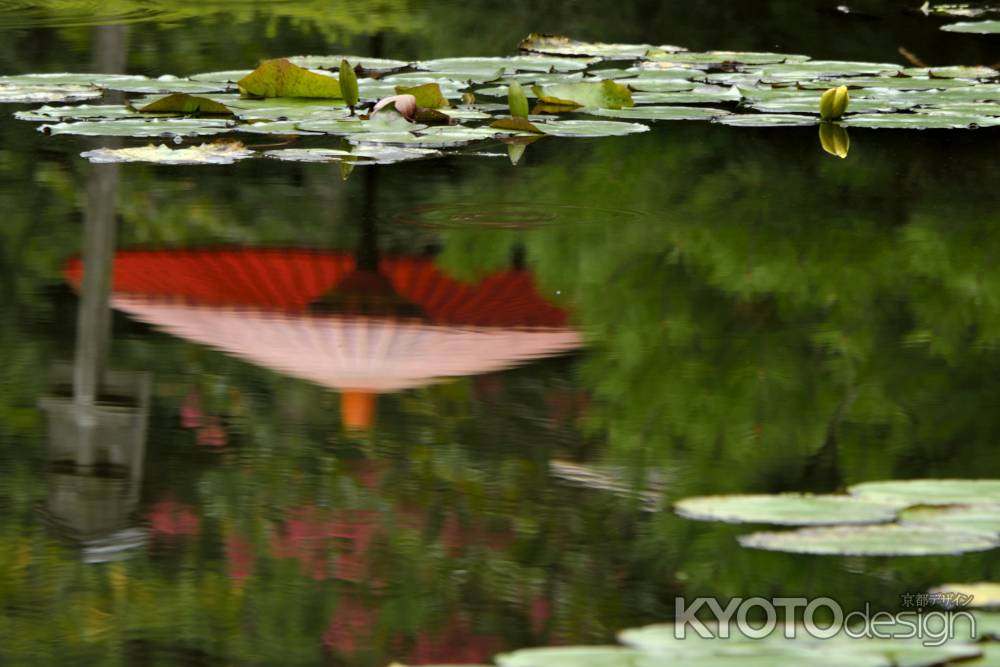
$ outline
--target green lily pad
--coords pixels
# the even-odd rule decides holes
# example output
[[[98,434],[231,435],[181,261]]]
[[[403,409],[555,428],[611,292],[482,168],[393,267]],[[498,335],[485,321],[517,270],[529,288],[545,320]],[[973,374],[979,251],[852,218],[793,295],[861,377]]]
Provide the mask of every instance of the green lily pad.
[[[942,585],[931,590],[930,593],[959,594],[972,596],[972,600],[968,602],[966,606],[976,608],[1000,608],[1000,583],[990,582],[982,582],[978,583],[963,583],[959,584],[953,583]]]
[[[916,77],[957,78],[964,79],[985,80],[1000,77],[1000,72],[991,67],[983,66],[948,66],[946,67],[938,67],[908,68],[903,70],[904,75]]]
[[[780,525],[837,525],[882,523],[896,519],[897,506],[881,503],[865,501],[850,496],[786,493],[778,494],[711,496],[687,498],[675,503],[675,510],[679,515],[690,519],[736,523],[764,523]]]
[[[844,85],[851,89],[863,89],[867,90],[880,88],[907,91],[915,91],[954,88],[973,86],[975,82],[962,79],[935,78],[899,77],[876,77],[860,76],[854,77],[814,80],[816,81],[799,81],[799,88],[810,90],[824,90]]]
[[[932,104],[925,106],[919,107],[915,110],[921,113],[936,113],[975,116],[983,116],[1000,117],[1000,104],[985,102],[987,103],[952,103]]]
[[[588,120],[550,120],[537,125],[545,134],[560,137],[591,137],[620,136],[648,131],[649,127],[643,124],[614,121]]]
[[[167,75],[156,78],[137,77],[133,78],[103,78],[96,81],[96,85],[111,90],[128,93],[141,94],[164,94],[177,93],[200,94],[230,91],[234,87],[224,82],[198,81]]]
[[[499,132],[504,131],[487,128],[469,128],[457,125],[451,126],[432,127],[416,131],[370,132],[348,135],[348,140],[352,143],[360,143],[364,142],[422,146],[434,148],[459,146],[479,141],[495,138]]]
[[[251,73],[252,69],[242,69],[240,70],[233,70],[209,72],[190,75],[188,78],[193,81],[221,83],[236,85],[238,81]]]
[[[166,119],[125,118],[118,120],[60,123],[40,126],[39,130],[53,135],[66,134],[89,136],[160,137],[174,137],[212,135],[234,131],[234,124],[229,121],[221,119],[165,118]]]
[[[381,72],[385,72],[408,67],[410,62],[400,60],[350,55],[302,55],[287,57],[288,61],[300,67],[308,69],[327,69],[334,70],[338,69],[341,61],[346,60],[353,66],[360,66],[365,70]]]
[[[636,104],[679,104],[683,105],[696,104],[723,104],[740,102],[742,98],[742,93],[738,88],[706,85],[702,85],[685,92],[639,93],[633,94],[633,99]]]
[[[520,133],[537,134],[544,134],[544,131],[538,128],[525,117],[512,117],[508,118],[501,118],[491,123],[490,127],[495,129],[508,130]]]
[[[592,115],[615,118],[626,120],[709,120],[730,114],[731,112],[719,109],[704,107],[665,106],[642,106],[616,110],[606,109],[588,109],[583,112]]]
[[[846,117],[843,122],[852,127],[863,127],[885,129],[970,129],[1000,125],[1000,119],[993,117],[943,113],[909,113],[905,114],[863,114]]]
[[[342,98],[339,82],[336,78],[317,73],[293,64],[283,59],[265,61],[250,74],[241,79],[238,83],[240,90],[248,95],[267,98],[280,97],[324,98]]]
[[[648,44],[622,44],[579,41],[565,36],[539,33],[532,33],[521,42],[519,47],[522,51],[563,56],[576,56],[595,57],[605,59],[618,59],[629,60],[644,57],[653,46]]]
[[[493,116],[480,108],[461,108],[451,107],[444,109],[440,109],[441,112],[453,119],[461,121],[472,120],[487,120],[493,118]]]
[[[233,112],[223,104],[207,98],[183,93],[174,93],[145,105],[137,110],[141,113],[180,113],[186,115],[193,115],[202,116],[206,115],[225,116],[233,116]]]
[[[372,144],[362,144],[353,147],[351,151],[321,148],[271,150],[264,153],[264,156],[285,161],[304,162],[351,162],[357,164],[390,164],[417,159],[423,159],[442,156],[442,152],[431,149]]]
[[[504,57],[465,57],[445,58],[415,63],[417,68],[449,75],[471,73],[482,75],[498,72],[509,74],[516,72],[572,72],[585,69],[591,61],[583,59],[559,58],[527,56]]]
[[[205,144],[183,148],[174,148],[164,145],[150,145],[142,147],[121,148],[115,149],[103,148],[85,152],[80,155],[94,163],[107,163],[140,162],[167,165],[200,165],[204,164],[225,165],[232,164],[237,161],[252,157],[256,154],[238,142],[222,142],[211,144]]]
[[[73,85],[51,86],[28,84],[8,84],[0,83],[0,103],[40,103],[71,102],[98,99],[103,96],[103,91],[94,87],[83,85]]]
[[[758,114],[735,114],[717,118],[714,122],[726,125],[740,127],[776,127],[787,126],[796,127],[816,125],[819,117],[793,114],[774,114],[760,113]]]
[[[35,122],[75,121],[92,120],[90,121],[111,120],[126,118],[140,118],[139,113],[123,105],[84,105],[50,106],[44,106],[36,109],[16,112],[13,116],[20,120]],[[166,113],[162,114],[154,114],[154,116],[173,117],[180,115],[176,113]],[[147,114],[140,117],[152,117]]]
[[[764,82],[790,82],[809,81],[819,78],[835,78],[876,75],[883,76],[893,76],[900,72],[903,66],[887,63],[877,63],[842,61],[809,61],[803,62],[782,64],[765,66],[762,70]]]
[[[990,550],[1000,545],[996,537],[982,532],[949,530],[945,532],[939,528],[904,526],[891,524],[868,526],[844,526],[800,529],[795,531],[753,533],[739,538],[739,543],[744,547],[764,550],[817,555],[864,556],[904,556],[955,555],[969,552]]]
[[[848,488],[848,492],[859,497],[880,502],[894,503],[902,507],[921,505],[953,505],[995,503],[1000,504],[1000,480],[985,479],[979,480],[957,479],[914,479],[867,482],[854,485]]]
[[[532,90],[541,103],[553,105],[617,109],[634,106],[632,95],[627,87],[610,80],[599,82],[587,82],[538,86],[533,86]]]
[[[688,91],[699,86],[695,81],[679,78],[665,78],[661,79],[653,78],[637,78],[631,79],[624,79],[616,82],[627,86],[634,92],[652,93],[673,92],[679,92]]]
[[[279,103],[279,99],[283,101],[289,98],[271,98],[267,100],[255,100],[259,102],[274,102],[274,106],[269,105],[247,108],[234,108],[233,111],[238,118],[245,121],[294,121],[303,122],[308,121],[339,120],[351,118],[350,111],[346,106],[337,106],[313,101],[309,104],[285,104]]]
[[[1000,504],[986,505],[932,506],[920,506],[907,509],[900,513],[900,520],[906,524],[917,525],[940,526],[946,529],[975,530],[1000,534]]]
[[[1000,21],[996,20],[988,21],[966,22],[959,22],[942,26],[940,30],[952,32],[979,34],[996,34],[1000,33]]]
[[[683,65],[693,65],[719,67],[727,63],[746,65],[774,65],[788,63],[801,63],[811,60],[808,56],[802,55],[758,52],[712,51],[704,52],[656,52],[648,54],[651,61],[666,61]]]
[[[302,129],[300,126],[300,121],[258,121],[249,123],[241,124],[235,127],[234,131],[245,133],[289,136],[306,135],[319,135],[323,133]]]
[[[638,79],[682,79],[695,80],[709,77],[704,71],[696,69],[687,68],[666,63],[644,62],[637,67],[625,71],[627,72],[636,71]]]
[[[494,660],[499,667],[627,667],[634,664],[640,653],[630,649],[614,646],[569,646],[567,647],[548,647],[523,649],[495,656]]]

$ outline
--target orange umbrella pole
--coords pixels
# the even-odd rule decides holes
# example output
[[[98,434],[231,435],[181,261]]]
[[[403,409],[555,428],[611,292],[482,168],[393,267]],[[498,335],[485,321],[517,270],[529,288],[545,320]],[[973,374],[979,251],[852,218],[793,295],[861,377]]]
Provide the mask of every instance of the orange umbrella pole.
[[[346,428],[354,430],[370,430],[374,422],[376,394],[370,392],[352,391],[346,391],[341,396],[341,410],[342,422]]]

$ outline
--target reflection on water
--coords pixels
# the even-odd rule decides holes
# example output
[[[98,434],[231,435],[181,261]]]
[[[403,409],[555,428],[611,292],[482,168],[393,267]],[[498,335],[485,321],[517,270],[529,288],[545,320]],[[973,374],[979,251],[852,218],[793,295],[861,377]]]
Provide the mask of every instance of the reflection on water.
[[[609,642],[618,629],[672,617],[675,596],[832,595],[846,607],[898,608],[900,597],[948,581],[996,579],[996,553],[920,559],[820,559],[740,550],[735,527],[689,522],[660,509],[693,493],[834,490],[862,480],[927,476],[997,477],[999,294],[993,136],[854,132],[849,159],[835,160],[817,150],[815,130],[771,132],[680,123],[632,138],[533,144],[516,170],[504,159],[366,168],[346,182],[324,165],[260,164],[201,170],[86,165],[78,156],[85,142],[39,142],[29,126],[3,121],[0,246],[0,448],[0,664],[469,664],[521,645]],[[175,26],[145,24],[105,29],[80,37],[102,70],[207,71],[261,52],[261,34],[287,54],[316,35],[305,23],[367,36],[392,22],[358,14],[360,3],[339,3],[329,11],[279,25],[238,12],[224,36],[215,22],[189,21],[181,39]],[[398,13],[434,17],[435,44],[411,44],[392,26],[361,50],[384,39],[389,56],[463,52],[456,44],[512,46],[513,39],[555,18],[587,37],[623,38],[666,30],[635,3],[616,6],[617,19],[535,2],[513,4],[493,22],[458,4]],[[758,31],[735,31],[729,48],[800,32],[814,5],[776,2]],[[841,47],[871,61],[894,57],[884,30],[861,31]],[[71,56],[16,54],[19,70],[78,68]],[[986,61],[989,51],[941,34],[940,51],[968,49],[959,61]],[[317,3],[276,4],[303,18]],[[189,45],[214,44],[211,57]],[[63,45],[69,32],[44,33]]]

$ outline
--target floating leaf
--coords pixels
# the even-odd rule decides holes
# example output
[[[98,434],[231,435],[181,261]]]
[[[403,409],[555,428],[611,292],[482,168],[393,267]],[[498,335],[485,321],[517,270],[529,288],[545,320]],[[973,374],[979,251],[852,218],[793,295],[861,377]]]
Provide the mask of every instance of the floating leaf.
[[[390,164],[417,159],[423,159],[441,156],[440,150],[373,144],[359,144],[350,151],[320,148],[296,149],[285,149],[266,151],[265,156],[285,161],[306,162],[338,162],[349,161],[359,164]]]
[[[509,130],[517,132],[524,132],[536,134],[544,134],[545,132],[534,125],[525,117],[512,117],[499,119],[491,123],[490,127],[496,129]]]
[[[809,126],[814,125],[818,122],[816,117],[811,116],[788,114],[735,114],[717,118],[713,121],[725,125],[740,127],[752,127]]]
[[[232,131],[234,126],[231,122],[219,119],[200,119],[170,118],[162,119],[127,118],[119,120],[62,123],[40,126],[40,131],[52,134],[70,134],[88,136],[175,137],[219,134]]]
[[[488,128],[469,128],[461,126],[444,126],[429,128],[415,132],[396,131],[392,132],[371,132],[360,134],[348,135],[348,140],[354,143],[366,142],[421,146],[428,147],[448,147],[462,145],[482,140],[495,138],[498,131]]]
[[[648,44],[618,44],[598,42],[583,42],[565,36],[539,33],[532,33],[521,42],[519,48],[524,51],[556,55],[597,57],[607,59],[634,59],[643,57],[653,47]]]
[[[972,596],[972,600],[965,606],[977,608],[1000,608],[1000,583],[990,582],[976,583],[946,584],[932,589],[930,593],[945,594],[960,594],[966,596]]]
[[[842,85],[836,88],[830,88],[823,93],[820,99],[819,104],[820,116],[822,120],[829,121],[834,121],[840,119],[847,110],[849,102],[849,92],[846,86]]]
[[[495,656],[494,661],[501,667],[629,667],[640,654],[633,650],[615,646],[571,646],[567,647],[547,647],[523,649]]]
[[[703,52],[654,52],[649,54],[651,61],[664,61],[684,65],[694,65],[718,68],[725,64],[754,65],[771,65],[787,63],[800,63],[811,60],[808,56],[801,55],[759,52],[712,51]]]
[[[950,530],[946,531],[936,528],[905,526],[891,524],[870,526],[844,526],[800,529],[795,531],[775,532],[760,532],[740,537],[739,542],[743,547],[793,553],[821,555],[892,556],[954,555],[969,552],[990,550],[1000,545],[994,536],[979,532]]]
[[[842,159],[848,156],[850,145],[850,141],[848,133],[846,129],[839,125],[834,123],[824,122],[820,124],[819,133],[820,143],[824,151]]]
[[[851,494],[866,499],[897,504],[902,507],[920,505],[942,505],[1000,503],[1000,480],[985,479],[979,480],[957,479],[916,479],[914,480],[892,480],[861,483],[847,488]]]
[[[407,61],[351,55],[302,55],[287,57],[288,61],[300,67],[308,69],[339,69],[340,63],[345,60],[358,66],[364,70],[380,72],[386,72],[410,66]]]
[[[161,94],[178,93],[201,94],[227,91],[233,89],[230,85],[222,82],[196,81],[169,75],[164,75],[154,79],[143,77],[130,77],[103,79],[97,80],[97,85],[112,90],[129,93],[144,94]]]
[[[276,97],[330,98],[342,98],[339,82],[335,78],[314,72],[295,65],[284,59],[266,60],[250,74],[240,80],[238,84],[242,93],[257,97],[271,98]]]
[[[990,21],[968,22],[959,22],[942,26],[941,30],[952,32],[980,34],[996,34],[1000,33],[1000,21],[995,20]]]
[[[907,524],[918,525],[939,526],[946,529],[977,530],[1000,534],[1000,505],[994,504],[982,505],[932,506],[920,506],[907,509],[900,513],[900,520]]]
[[[551,120],[537,126],[546,134],[559,137],[592,137],[619,136],[649,131],[649,127],[643,124],[614,121],[588,120],[569,120],[561,121]]]
[[[259,121],[236,126],[234,130],[242,133],[259,134],[264,134],[288,136],[322,134],[310,130],[302,129],[298,121]]]
[[[604,109],[587,109],[585,114],[629,120],[709,120],[731,114],[726,110],[704,107],[662,106],[643,106],[616,110]]]
[[[885,129],[966,129],[995,126],[1000,125],[1000,118],[993,117],[943,113],[903,113],[899,114],[873,114],[855,115],[844,119],[844,123],[853,127],[861,127]]]
[[[16,112],[14,116],[20,120],[36,122],[99,120],[114,120],[124,118],[136,118],[140,116],[134,110],[123,105],[85,105],[51,106],[44,106],[36,109]],[[165,117],[180,115],[175,113],[159,114]]]
[[[775,65],[767,65],[762,68],[763,80],[767,82],[794,82],[824,78],[836,78],[868,75],[893,76],[899,73],[902,67],[898,65],[889,63],[873,63],[846,61],[810,61]]]
[[[341,60],[339,67],[339,82],[341,89],[341,93],[347,106],[353,110],[359,100],[359,94],[357,78],[353,68],[347,60]]]
[[[785,493],[777,494],[710,496],[687,498],[675,503],[675,509],[679,515],[690,519],[739,523],[766,523],[780,525],[834,525],[879,523],[895,520],[897,507],[881,503],[864,501],[850,496]]]
[[[429,109],[436,109],[448,107],[450,106],[437,83],[429,83],[411,87],[399,86],[394,87],[397,95],[412,95],[415,99],[417,106]]]
[[[730,87],[703,85],[683,92],[647,93],[636,93],[633,97],[635,104],[679,104],[683,105],[696,104],[731,104],[741,102],[743,93],[736,86]]]
[[[634,106],[631,93],[627,87],[610,80],[599,82],[587,82],[568,84],[559,84],[533,87],[533,91],[540,102],[558,106],[587,107],[617,109]]]
[[[70,102],[96,99],[102,97],[103,93],[99,88],[83,85],[70,85],[52,86],[28,84],[12,84],[0,83],[0,103],[37,103]]]
[[[616,82],[627,86],[634,92],[656,93],[669,92],[682,92],[692,90],[700,85],[692,80],[680,78],[665,78],[661,79],[645,77],[647,78],[624,79]]]
[[[254,152],[238,142],[221,142],[183,148],[172,148],[165,145],[150,145],[142,147],[112,149],[104,148],[83,152],[81,156],[95,163],[145,162],[166,165],[198,165],[203,164],[226,165],[255,156]]]
[[[528,56],[504,57],[464,57],[446,58],[415,63],[417,67],[423,70],[437,72],[457,78],[464,78],[467,74],[473,78],[480,78],[494,74],[521,72],[571,72],[585,69],[590,61],[582,59],[559,58]]]
[[[223,104],[207,98],[183,93],[175,93],[145,105],[137,110],[142,113],[178,113],[186,115],[203,115],[232,116],[233,112]]]

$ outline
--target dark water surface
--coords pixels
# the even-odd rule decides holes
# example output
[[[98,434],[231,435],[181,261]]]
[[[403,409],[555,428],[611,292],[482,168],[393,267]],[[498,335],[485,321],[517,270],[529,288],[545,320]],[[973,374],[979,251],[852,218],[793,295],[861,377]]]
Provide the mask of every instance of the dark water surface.
[[[700,493],[834,491],[864,480],[919,477],[1000,477],[1000,187],[997,131],[855,131],[846,161],[823,153],[814,128],[745,129],[698,123],[664,123],[638,136],[532,144],[516,169],[500,154],[358,169],[344,182],[336,166],[256,161],[229,167],[92,166],[77,155],[100,142],[42,135],[4,107],[0,128],[0,664],[162,665],[447,663],[484,661],[502,649],[532,645],[607,642],[618,629],[672,617],[675,596],[831,595],[846,607],[900,608],[900,597],[946,581],[989,581],[1000,577],[997,552],[949,558],[838,558],[783,555],[740,549],[734,539],[747,528],[690,522],[648,506]],[[695,48],[782,50],[819,57],[898,62],[902,45],[932,64],[991,64],[1000,61],[997,39],[944,33],[906,3],[866,2],[847,15],[825,2],[429,2],[48,1],[0,3],[1,73],[103,69],[160,75],[249,67],[263,57],[344,52],[398,58],[509,54],[530,30],[559,31],[590,39],[676,43]],[[85,250],[97,267],[117,253],[112,314],[82,300],[78,258]],[[571,464],[590,466],[590,478],[573,484]],[[99,387],[92,381],[106,362],[114,370]],[[81,391],[99,408],[77,413]]]

